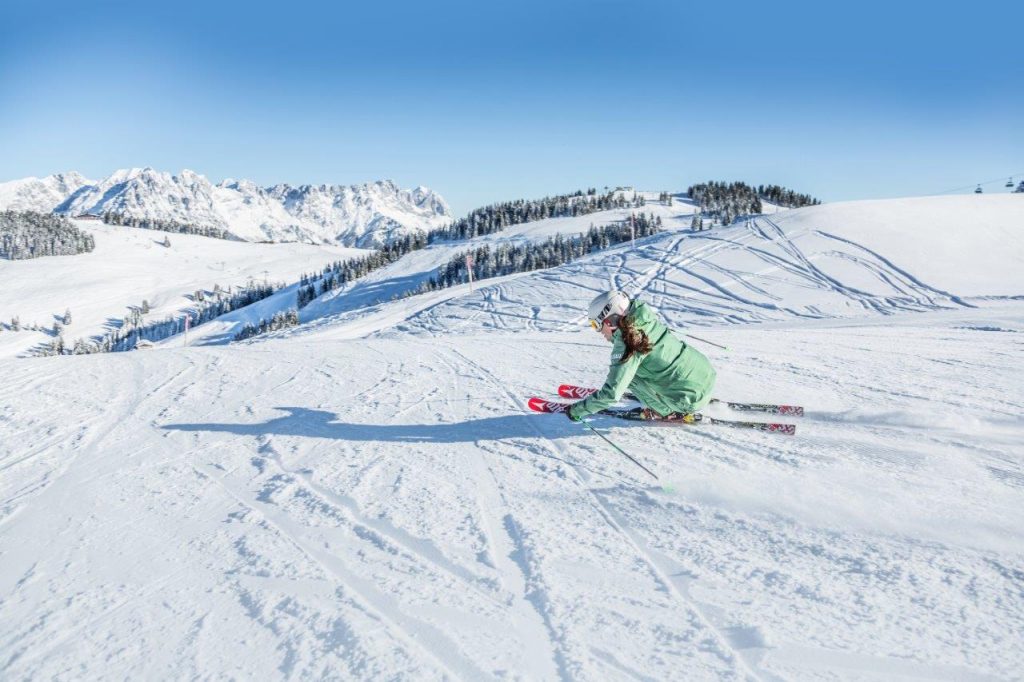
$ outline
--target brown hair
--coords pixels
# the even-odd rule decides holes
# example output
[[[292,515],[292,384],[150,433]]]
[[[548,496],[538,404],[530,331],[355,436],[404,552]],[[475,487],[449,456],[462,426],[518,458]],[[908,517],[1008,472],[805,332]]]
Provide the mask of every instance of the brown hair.
[[[627,349],[620,361],[621,363],[625,363],[636,351],[642,354],[648,354],[652,349],[652,345],[649,338],[645,332],[633,326],[632,318],[627,316],[621,316],[617,326],[621,330],[624,343]]]

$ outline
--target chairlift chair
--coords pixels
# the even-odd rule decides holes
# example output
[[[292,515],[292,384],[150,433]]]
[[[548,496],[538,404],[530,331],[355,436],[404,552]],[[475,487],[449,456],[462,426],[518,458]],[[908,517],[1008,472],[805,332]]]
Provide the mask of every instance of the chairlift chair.
[[[974,193],[979,194],[983,193],[983,191],[981,185],[979,184],[976,188],[974,192]]]
[[[1012,177],[1010,177],[1005,185],[1006,188],[1013,188],[1014,184],[1013,183]]]

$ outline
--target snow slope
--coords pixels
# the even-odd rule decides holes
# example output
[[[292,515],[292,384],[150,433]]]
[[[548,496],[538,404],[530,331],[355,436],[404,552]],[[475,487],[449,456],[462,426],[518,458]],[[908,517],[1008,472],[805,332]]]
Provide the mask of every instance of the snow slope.
[[[644,296],[678,327],[819,320],[973,307],[1024,296],[1024,202],[1019,195],[968,196],[836,203],[765,215],[728,227],[693,233],[689,228],[693,207],[679,202],[672,207],[650,204],[642,210],[662,217],[666,232],[629,244],[620,245],[559,268],[478,284],[479,296],[463,297],[464,291],[449,291],[450,304],[441,302],[411,316],[400,332],[442,334],[456,326],[464,332],[517,329],[565,330],[584,323],[585,304],[597,293],[614,286]],[[549,220],[465,242],[437,245],[381,270],[350,287],[327,295],[304,311],[304,321],[323,316],[328,324],[309,327],[303,331],[351,338],[348,323],[358,330],[388,328],[371,321],[380,309],[372,304],[413,288],[455,254],[485,242],[544,238],[556,232],[571,234],[620,219],[629,212],[604,212],[578,218]],[[383,313],[393,318],[393,307]]]
[[[423,250],[411,253],[397,262],[323,296],[303,311],[304,321],[366,307],[415,290],[421,283],[435,275],[438,269],[458,254],[486,245],[493,248],[502,243],[542,242],[555,235],[574,236],[587,231],[591,225],[599,226],[624,222],[637,213],[652,214],[663,219],[664,229],[675,232],[688,228],[694,209],[689,201],[676,201],[673,207],[652,202],[639,209],[614,209],[572,218],[553,218],[510,226],[502,231],[470,239],[435,243]],[[649,199],[656,197],[656,193],[646,193]]]
[[[73,221],[78,228],[95,236],[96,250],[87,254],[14,261],[0,259],[0,319],[5,325],[18,316],[23,327],[36,324],[47,331],[0,331],[0,358],[24,354],[40,344],[51,342],[53,322],[70,308],[73,323],[62,332],[69,346],[77,338],[96,336],[117,325],[131,307],[148,300],[152,310],[145,320],[160,320],[171,314],[178,315],[192,303],[186,296],[199,289],[212,290],[217,283],[225,288],[244,285],[249,281],[293,282],[304,272],[314,271],[332,261],[366,253],[362,250],[327,245],[285,244],[256,244],[114,226],[88,221]],[[165,237],[170,239],[170,248],[162,246]],[[289,303],[294,308],[294,290]]]
[[[325,341],[280,340],[244,346],[7,362],[0,397],[0,537],[0,669],[10,678],[241,677],[624,679],[782,679],[1013,679],[1024,664],[1020,630],[1024,623],[1024,464],[1021,451],[1024,378],[1018,361],[1024,317],[1020,308],[966,312],[959,320],[918,314],[901,325],[897,352],[891,326],[720,330],[714,337],[735,349],[728,356],[708,350],[721,371],[721,396],[802,402],[810,409],[797,437],[595,423],[659,474],[664,489],[590,433],[560,418],[524,413],[523,398],[570,378],[597,382],[608,350],[592,332]]]
[[[951,270],[926,270],[940,255],[921,247],[900,252],[898,234],[872,232],[868,210],[834,222],[825,205],[701,235],[671,232],[558,268],[351,310],[338,301],[308,325],[253,342],[108,355],[0,361],[5,380],[0,386],[0,677],[16,679],[157,678],[864,680],[1013,680],[1024,670],[1024,368],[1024,304],[1012,278],[1018,243],[998,227],[1018,220],[1016,204],[992,209],[993,225],[972,224],[971,238],[992,243],[963,245]],[[601,382],[610,347],[578,323],[586,297],[609,281],[630,282],[679,326],[728,346],[730,353],[700,344],[719,370],[718,397],[803,404],[809,409],[794,438],[705,427],[655,427],[597,418],[591,424],[659,475],[657,483],[591,432],[558,416],[529,414],[524,401],[568,381]],[[930,214],[931,198],[890,204],[896,232],[916,230],[899,211],[910,206]],[[405,278],[426,265],[408,262]],[[944,204],[933,216],[962,210]]]

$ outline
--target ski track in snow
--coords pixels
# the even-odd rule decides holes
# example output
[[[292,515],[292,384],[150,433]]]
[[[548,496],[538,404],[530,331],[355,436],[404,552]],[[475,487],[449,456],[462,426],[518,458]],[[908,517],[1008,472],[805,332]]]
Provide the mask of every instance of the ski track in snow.
[[[623,538],[630,548],[634,550],[640,559],[644,563],[661,590],[679,600],[695,633],[687,633],[690,638],[702,637],[704,646],[712,653],[731,665],[735,663],[731,649],[717,634],[709,635],[700,632],[705,624],[701,615],[681,594],[664,575],[650,555],[637,543],[633,534],[623,527],[605,501],[595,494],[597,504],[593,505],[593,511],[618,534]],[[510,392],[490,371],[460,353],[468,361],[472,363],[481,376],[485,377],[497,392],[505,393],[513,410],[519,401],[516,395]],[[575,475],[581,486],[586,489],[586,484],[576,467],[572,467]],[[730,669],[727,674],[737,675],[738,671]],[[537,429],[538,435],[547,440],[542,431]],[[555,446],[556,453],[563,454],[560,449]],[[749,670],[744,670],[746,674],[751,674]]]
[[[705,233],[671,232],[638,240],[635,248],[625,244],[580,262],[558,268],[480,282],[480,294],[474,296],[456,287],[427,307],[410,310],[399,331],[433,335],[459,331],[515,330],[568,331],[589,298],[611,286],[646,297],[675,325],[700,320],[704,324],[742,324],[777,320],[822,319],[869,313],[880,315],[974,307],[961,297],[922,282],[881,254],[856,241],[807,226],[786,231],[768,216],[759,216],[746,223]],[[336,327],[327,334],[340,339],[348,326],[364,333],[375,312],[355,311],[331,318]],[[388,325],[377,324],[378,333],[394,336],[395,308],[389,308]]]
[[[1024,663],[1016,633],[1024,620],[1024,566],[1019,535],[1024,474],[1020,443],[1021,376],[1003,336],[950,324],[908,328],[902,347],[890,351],[886,327],[721,331],[733,349],[719,394],[740,399],[786,399],[809,406],[796,438],[698,428],[647,428],[599,422],[595,425],[657,472],[667,488],[651,487],[646,474],[565,419],[523,413],[525,397],[573,377],[597,378],[608,349],[586,333],[329,341],[311,345],[284,340],[230,349],[206,348],[12,363],[0,406],[31,447],[0,449],[3,554],[0,572],[0,668],[10,677],[189,675],[218,670],[246,676],[413,676],[426,678],[663,679],[685,669],[691,679],[814,679],[829,671],[868,677],[881,671],[953,679],[1006,679]],[[959,381],[963,395],[948,396],[950,383]],[[867,381],[884,366],[887,382]],[[66,416],[44,409],[60,401]],[[32,550],[45,537],[51,551]]]

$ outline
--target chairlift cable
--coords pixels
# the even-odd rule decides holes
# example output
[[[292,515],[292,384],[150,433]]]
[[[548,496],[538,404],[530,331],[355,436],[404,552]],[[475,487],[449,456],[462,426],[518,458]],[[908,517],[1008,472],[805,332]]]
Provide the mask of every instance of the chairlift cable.
[[[1007,175],[1003,175],[998,178],[986,181],[972,183],[968,185],[939,192],[935,193],[939,195],[973,189],[973,188],[999,182],[1002,182],[1002,177],[1007,177]],[[1009,175],[1009,177],[1018,176],[1024,176],[1024,172],[1019,173],[1014,173]]]

